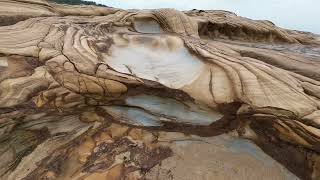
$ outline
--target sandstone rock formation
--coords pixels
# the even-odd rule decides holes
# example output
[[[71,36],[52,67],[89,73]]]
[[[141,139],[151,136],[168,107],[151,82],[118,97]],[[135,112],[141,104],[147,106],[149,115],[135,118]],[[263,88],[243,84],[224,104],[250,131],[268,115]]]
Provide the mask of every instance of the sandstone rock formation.
[[[0,178],[9,180],[29,179],[204,179],[320,179],[320,37],[314,34],[283,29],[268,21],[258,21],[240,17],[230,12],[194,10],[183,12],[172,9],[146,10],[126,10],[104,7],[59,5],[40,0],[0,0]]]

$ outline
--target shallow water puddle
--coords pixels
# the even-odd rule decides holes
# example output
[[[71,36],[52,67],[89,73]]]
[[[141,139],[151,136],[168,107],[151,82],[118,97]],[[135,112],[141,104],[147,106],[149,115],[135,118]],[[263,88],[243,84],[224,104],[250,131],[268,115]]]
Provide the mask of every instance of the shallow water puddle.
[[[136,96],[128,97],[125,102],[126,102],[126,106],[120,106],[116,105],[108,106],[104,106],[103,109],[115,119],[125,123],[140,126],[151,127],[162,126],[168,122],[175,124],[181,124],[197,126],[208,126],[216,121],[220,120],[223,116],[223,114],[203,106],[197,105],[191,102],[187,103],[182,103],[176,100],[168,98],[163,98],[155,96],[147,95],[138,95]]]
[[[137,96],[129,97],[126,101],[127,104],[133,106],[137,106],[142,108],[153,113],[159,114],[160,117],[162,115],[176,122],[196,125],[209,125],[214,122],[222,118],[224,116],[218,112],[213,111],[212,109],[208,109],[203,107],[201,108],[194,104],[188,103],[187,105],[173,99],[156,97],[156,96],[141,95]]]
[[[151,18],[148,17],[144,18],[135,18],[134,23],[133,22],[135,30],[141,33],[161,33],[163,31],[162,29],[156,20],[155,20]]]
[[[162,126],[162,125],[159,118],[148,113],[143,110],[136,108],[132,107],[114,106],[105,106],[107,107],[102,107],[117,120],[121,121],[125,123],[134,125],[139,126],[151,127]]]
[[[146,36],[137,36],[129,39],[129,44],[124,47],[115,45],[111,47],[112,56],[105,56],[106,63],[118,72],[130,74],[146,79],[158,82],[168,87],[176,89],[180,88],[185,85],[189,84],[197,78],[202,70],[203,64],[198,58],[190,54],[190,53],[184,46],[183,41],[179,38],[172,36],[162,36],[158,37]]]

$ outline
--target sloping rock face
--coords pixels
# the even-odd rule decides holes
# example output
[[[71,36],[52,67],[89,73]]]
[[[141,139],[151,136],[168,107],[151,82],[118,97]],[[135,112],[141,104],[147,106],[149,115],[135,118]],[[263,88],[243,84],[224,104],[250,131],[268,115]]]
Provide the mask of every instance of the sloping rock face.
[[[267,21],[256,21],[240,17],[230,12],[194,10],[183,12],[172,9],[146,10],[125,10],[105,7],[57,5],[40,0],[0,0],[0,179],[10,180],[25,179],[130,179],[291,179],[320,179],[320,37],[314,34],[282,29]]]

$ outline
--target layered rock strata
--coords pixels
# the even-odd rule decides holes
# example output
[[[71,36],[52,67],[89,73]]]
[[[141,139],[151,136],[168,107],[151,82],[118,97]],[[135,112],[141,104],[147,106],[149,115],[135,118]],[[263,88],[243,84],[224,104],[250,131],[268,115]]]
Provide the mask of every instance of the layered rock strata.
[[[195,10],[183,12],[172,9],[146,10],[125,10],[106,7],[59,5],[40,0],[0,0],[0,69],[0,157],[0,176],[4,179],[173,179],[191,178],[196,179],[256,179],[262,177],[266,179],[320,179],[320,173],[320,39],[318,35],[279,28],[269,21],[256,21],[241,17],[229,12]],[[185,168],[191,173],[187,178],[183,172]]]

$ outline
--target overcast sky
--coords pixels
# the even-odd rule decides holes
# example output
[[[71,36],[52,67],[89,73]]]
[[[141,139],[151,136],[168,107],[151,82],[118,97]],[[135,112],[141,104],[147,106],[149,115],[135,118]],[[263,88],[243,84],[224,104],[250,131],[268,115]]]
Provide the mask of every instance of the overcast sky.
[[[320,0],[91,0],[103,4],[110,6],[127,9],[141,9],[164,8],[174,8],[182,10],[195,9],[219,9],[228,10],[237,13],[238,15],[248,17],[254,19],[267,19],[272,21],[279,26],[286,28],[312,32],[320,34]]]

